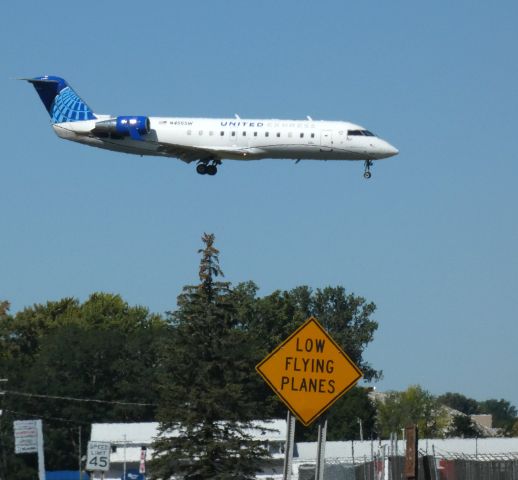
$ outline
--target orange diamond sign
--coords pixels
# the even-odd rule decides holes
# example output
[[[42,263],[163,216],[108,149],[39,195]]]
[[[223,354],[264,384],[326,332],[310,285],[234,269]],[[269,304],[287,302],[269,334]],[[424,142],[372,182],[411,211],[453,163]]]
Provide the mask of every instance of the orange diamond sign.
[[[336,343],[315,318],[311,317],[289,337],[256,366],[257,371],[280,398],[305,426],[309,425],[334,403],[339,398],[355,385],[362,376],[361,372],[342,349]]]

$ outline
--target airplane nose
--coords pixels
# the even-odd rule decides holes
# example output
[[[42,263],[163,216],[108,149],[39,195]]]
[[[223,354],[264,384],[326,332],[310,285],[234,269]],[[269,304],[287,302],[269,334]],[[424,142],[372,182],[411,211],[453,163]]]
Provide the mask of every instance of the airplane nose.
[[[382,156],[382,158],[386,158],[394,156],[398,154],[399,150],[387,142],[386,141],[382,141],[382,145],[380,145],[379,150],[379,152]]]
[[[393,146],[389,144],[388,143],[387,154],[390,156],[394,156],[398,154],[399,152],[399,150]]]

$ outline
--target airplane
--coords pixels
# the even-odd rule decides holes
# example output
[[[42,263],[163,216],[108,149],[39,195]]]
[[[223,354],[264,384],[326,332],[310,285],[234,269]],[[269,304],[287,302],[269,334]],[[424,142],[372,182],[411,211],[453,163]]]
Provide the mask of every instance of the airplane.
[[[364,178],[371,178],[370,169],[374,161],[398,155],[399,151],[390,144],[359,125],[342,121],[315,121],[309,116],[304,120],[254,119],[241,119],[236,113],[235,118],[186,118],[180,117],[116,116],[94,113],[62,77],[47,75],[33,78],[22,78],[34,86],[51,118],[52,129],[60,138],[110,150],[132,154],[174,157],[188,163],[197,162],[196,170],[198,174],[213,176],[224,159],[230,160],[289,159],[299,161],[303,159],[311,160],[357,160],[364,162]]]

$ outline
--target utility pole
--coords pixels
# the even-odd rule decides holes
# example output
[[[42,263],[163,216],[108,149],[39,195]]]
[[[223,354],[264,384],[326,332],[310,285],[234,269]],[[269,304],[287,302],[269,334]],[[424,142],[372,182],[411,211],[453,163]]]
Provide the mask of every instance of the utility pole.
[[[364,439],[363,434],[363,430],[362,419],[358,417],[359,429],[360,437],[360,441],[363,441]]]
[[[126,480],[127,480],[126,469],[126,449],[127,437],[125,433],[124,435],[124,439],[123,458],[123,479]]]
[[[5,480],[6,468],[6,450],[4,446],[2,444],[2,432],[1,423],[0,425],[0,447],[2,454],[0,474],[0,480]],[[3,414],[3,401],[0,407],[0,421]],[[1,378],[0,380],[0,384],[8,381],[9,380],[5,378]],[[0,391],[0,398],[2,398],[5,393],[1,388]]]
[[[82,437],[81,439],[82,428],[83,427],[79,426],[79,434],[78,440],[79,452],[78,456],[79,466],[79,480],[82,480],[82,463],[81,459],[82,447]]]

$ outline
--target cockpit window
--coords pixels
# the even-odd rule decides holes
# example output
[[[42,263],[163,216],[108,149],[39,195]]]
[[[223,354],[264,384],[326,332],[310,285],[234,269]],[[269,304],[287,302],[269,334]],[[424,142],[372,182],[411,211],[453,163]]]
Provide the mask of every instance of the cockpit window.
[[[348,133],[349,136],[368,136],[372,137],[376,136],[371,132],[366,130],[349,130]]]

